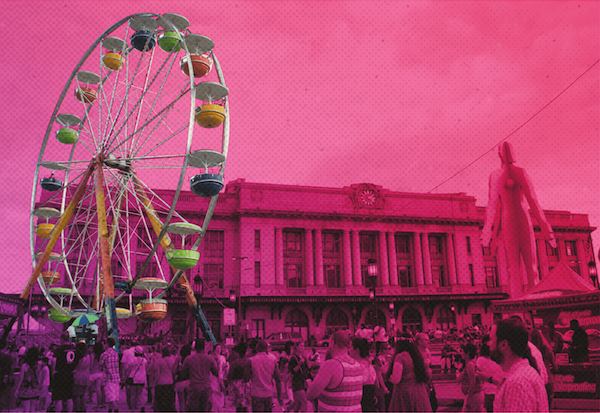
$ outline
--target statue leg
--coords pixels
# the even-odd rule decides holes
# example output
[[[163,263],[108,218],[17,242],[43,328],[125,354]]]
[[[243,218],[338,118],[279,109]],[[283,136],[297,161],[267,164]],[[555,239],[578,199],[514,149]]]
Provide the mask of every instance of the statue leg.
[[[509,277],[508,283],[509,287],[509,293],[512,298],[517,298],[523,295],[523,278],[521,264],[521,254],[517,237],[504,233],[503,235],[504,247],[508,269]]]

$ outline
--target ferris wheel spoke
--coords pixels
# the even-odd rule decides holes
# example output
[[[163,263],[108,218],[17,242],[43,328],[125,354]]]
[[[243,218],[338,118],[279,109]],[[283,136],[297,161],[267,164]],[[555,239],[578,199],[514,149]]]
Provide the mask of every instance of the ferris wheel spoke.
[[[148,120],[136,130],[131,132],[126,138],[113,146],[113,141],[117,139],[118,135],[117,133],[111,141],[109,147],[111,147],[109,153],[113,153],[117,149],[128,143],[132,146],[131,141],[146,130],[146,128],[150,126],[152,122],[156,121],[156,123],[151,134],[163,123],[163,120],[169,112],[173,110],[174,105],[190,91],[189,87],[186,85],[177,97],[172,101],[165,105],[166,106]],[[189,127],[189,122],[182,126],[175,132],[165,139],[164,138],[163,143],[168,141],[182,131]],[[162,144],[155,146],[153,150],[162,145]]]

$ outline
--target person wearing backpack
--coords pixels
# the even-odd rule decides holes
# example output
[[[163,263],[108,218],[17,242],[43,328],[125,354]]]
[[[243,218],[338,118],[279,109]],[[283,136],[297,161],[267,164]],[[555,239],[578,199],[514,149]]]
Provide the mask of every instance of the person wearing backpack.
[[[21,367],[20,373],[16,385],[16,397],[20,400],[24,412],[31,412],[36,405],[42,390],[41,380],[41,368],[38,362],[39,360],[39,350],[35,347],[31,347],[26,351],[23,365]]]

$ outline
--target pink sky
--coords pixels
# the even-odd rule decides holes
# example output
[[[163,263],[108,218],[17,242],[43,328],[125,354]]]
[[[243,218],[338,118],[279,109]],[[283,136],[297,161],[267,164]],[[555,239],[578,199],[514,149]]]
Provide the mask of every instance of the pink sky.
[[[368,181],[394,191],[421,192],[464,192],[477,198],[478,206],[487,204],[487,178],[500,165],[495,146],[525,123],[509,140],[516,150],[518,165],[525,168],[533,180],[542,208],[589,214],[592,227],[600,225],[599,76],[599,1],[264,1],[3,1],[0,22],[4,54],[0,61],[2,108],[1,126],[6,178],[0,219],[6,235],[1,240],[4,253],[2,292],[20,292],[31,272],[28,217],[35,166],[46,129],[59,96],[76,64],[95,40],[114,23],[135,12],[176,13],[188,17],[191,31],[213,38],[231,96],[231,138],[225,181],[241,178],[254,182],[333,187]],[[437,186],[477,159],[475,163],[443,185]],[[526,122],[564,90],[568,89],[530,121]],[[595,232],[593,245],[600,248],[600,236]]]

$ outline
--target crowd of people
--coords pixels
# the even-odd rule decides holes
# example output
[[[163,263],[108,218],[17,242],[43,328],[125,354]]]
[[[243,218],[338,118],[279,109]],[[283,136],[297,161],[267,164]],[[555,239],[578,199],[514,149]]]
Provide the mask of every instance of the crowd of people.
[[[200,338],[191,344],[176,346],[167,342],[148,347],[133,342],[119,355],[112,337],[89,346],[84,342],[72,343],[67,332],[61,338],[61,342],[46,348],[38,346],[22,347],[17,351],[6,351],[6,341],[0,339],[0,410],[9,410],[16,407],[23,411],[118,411],[119,396],[125,395],[128,411],[141,412],[151,403],[153,411],[210,411],[219,412],[232,405],[236,411],[270,412],[276,400],[286,412],[326,411],[401,412],[429,412],[437,410],[437,399],[433,382],[430,341],[445,342],[441,355],[447,371],[456,372],[456,378],[464,396],[463,411],[548,411],[553,395],[553,378],[557,368],[554,354],[568,344],[574,362],[586,361],[587,344],[575,319],[572,324],[572,340],[567,343],[550,322],[543,330],[528,327],[517,316],[497,322],[491,329],[479,326],[460,331],[419,333],[401,332],[390,337],[380,331],[369,337],[362,330],[354,334],[343,330],[332,333],[324,361],[315,349],[308,355],[304,343],[288,342],[282,352],[273,352],[267,340],[254,339],[236,344],[229,355],[219,344],[215,346]],[[450,344],[449,335],[455,340]]]

